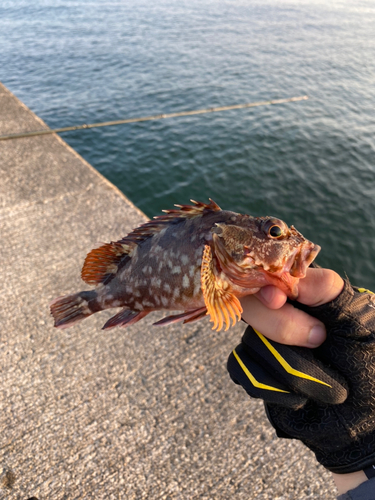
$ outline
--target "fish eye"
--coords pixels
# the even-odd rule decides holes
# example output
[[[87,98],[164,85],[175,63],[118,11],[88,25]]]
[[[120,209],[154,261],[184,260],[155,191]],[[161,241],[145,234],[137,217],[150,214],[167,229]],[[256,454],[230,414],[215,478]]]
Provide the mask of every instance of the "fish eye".
[[[273,225],[269,230],[269,235],[274,238],[278,238],[282,236],[283,234],[283,232],[280,226],[276,225]]]
[[[281,220],[274,217],[268,217],[263,219],[262,223],[261,228],[265,235],[273,239],[282,239],[288,236],[289,233],[287,225]]]

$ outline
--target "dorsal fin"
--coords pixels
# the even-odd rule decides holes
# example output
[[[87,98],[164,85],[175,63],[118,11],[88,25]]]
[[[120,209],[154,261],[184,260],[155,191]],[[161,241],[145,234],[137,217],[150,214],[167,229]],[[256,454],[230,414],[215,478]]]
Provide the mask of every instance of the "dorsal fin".
[[[105,244],[98,248],[91,250],[86,257],[81,273],[81,276],[84,281],[89,284],[96,284],[103,283],[111,275],[115,274],[117,271],[119,263],[125,255],[127,255],[131,252],[132,248],[131,246],[121,241],[117,242],[113,242]]]
[[[201,216],[205,213],[212,211],[211,212],[221,211],[221,209],[214,201],[210,199],[210,203],[208,204],[191,200],[195,205],[174,205],[180,209],[163,210],[165,215],[156,216],[151,220],[143,224],[136,228],[120,241],[120,243],[127,244],[137,244],[158,233],[170,223],[173,221],[188,219]]]
[[[221,211],[221,208],[209,197],[210,203],[208,204],[202,202],[198,202],[194,200],[189,200],[195,205],[183,205],[175,204],[178,209],[164,210],[162,211],[167,215],[157,216],[153,219],[160,220],[170,220],[176,218],[192,218],[203,215],[204,212],[211,211]]]

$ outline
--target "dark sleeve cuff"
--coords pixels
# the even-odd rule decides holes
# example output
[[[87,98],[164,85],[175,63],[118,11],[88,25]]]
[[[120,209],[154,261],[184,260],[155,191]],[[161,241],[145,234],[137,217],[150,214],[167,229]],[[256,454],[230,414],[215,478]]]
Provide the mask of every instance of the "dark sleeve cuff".
[[[375,500],[375,478],[368,480],[358,486],[357,488],[350,490],[344,494],[338,496],[336,500]]]

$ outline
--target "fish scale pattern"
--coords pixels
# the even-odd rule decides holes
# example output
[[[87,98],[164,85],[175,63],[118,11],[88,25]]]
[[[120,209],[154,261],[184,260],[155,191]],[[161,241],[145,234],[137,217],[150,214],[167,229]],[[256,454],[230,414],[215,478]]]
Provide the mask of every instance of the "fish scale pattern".
[[[375,463],[375,314],[374,293],[353,286],[346,280],[343,291],[338,298],[327,304],[314,308],[295,303],[294,305],[324,322],[327,328],[327,340],[318,348],[314,350],[315,357],[342,375],[348,383],[349,391],[347,399],[339,405],[326,405],[310,400],[300,409],[294,410],[278,405],[267,404],[267,412],[270,420],[280,437],[300,439],[315,453],[318,461],[332,472],[347,473],[360,470]]]
[[[85,260],[81,274],[82,280],[91,285],[98,285],[94,291],[83,291],[54,299],[49,306],[57,328],[67,328],[95,313],[106,309],[122,307],[124,311],[115,315],[104,325],[104,329],[117,326],[126,327],[134,324],[151,312],[159,310],[181,310],[183,314],[169,316],[155,324],[166,325],[181,321],[185,323],[201,319],[208,314],[216,329],[228,328],[238,320],[242,311],[238,298],[257,292],[261,287],[272,284],[284,291],[288,297],[296,297],[298,281],[305,276],[307,267],[311,264],[320,250],[319,246],[305,239],[295,228],[274,217],[258,217],[222,210],[211,198],[209,204],[192,200],[193,205],[175,205],[179,209],[165,210],[163,214],[137,227],[121,240],[105,244],[90,251]]]

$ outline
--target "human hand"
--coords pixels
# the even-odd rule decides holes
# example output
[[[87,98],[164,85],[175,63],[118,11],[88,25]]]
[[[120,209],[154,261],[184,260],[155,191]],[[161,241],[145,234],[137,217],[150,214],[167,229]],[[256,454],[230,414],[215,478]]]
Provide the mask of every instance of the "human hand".
[[[228,367],[232,379],[243,386],[248,393],[269,401],[266,405],[268,416],[279,436],[299,439],[315,452],[318,461],[330,470],[339,474],[333,475],[341,493],[367,479],[363,470],[375,463],[375,296],[363,289],[352,288],[348,282],[340,293],[341,282],[332,273],[319,269],[310,269],[306,280],[301,280],[299,302],[294,304],[326,325],[328,337],[326,341],[316,350],[291,347],[267,341],[270,347],[265,349],[265,343],[258,340],[260,334],[249,327],[245,333],[242,344],[235,349],[229,358]],[[279,393],[259,387],[251,382],[251,370],[254,374],[258,368],[257,377],[277,377],[274,386]],[[277,361],[271,349],[281,358],[289,360],[289,368],[298,363],[302,370],[294,374],[283,375],[283,368],[278,374],[276,368]],[[282,331],[288,328],[288,321],[297,311],[282,312],[283,308],[292,304],[285,304],[271,312],[281,314],[282,327],[274,338],[286,338]],[[277,291],[272,291],[271,303],[281,306],[283,299]],[[319,273],[321,278],[332,276],[321,289],[324,294],[318,295]],[[303,380],[303,369],[308,374],[319,374],[315,380]],[[274,319],[264,318],[263,324],[267,329]],[[298,332],[294,336],[299,344],[304,345]],[[303,286],[311,282],[311,292]],[[309,319],[298,316],[310,326]],[[240,354],[241,366],[234,353]],[[292,319],[292,329],[299,325]],[[333,389],[336,383],[338,391],[336,396]],[[331,295],[334,299],[325,304]],[[301,374],[303,383],[298,382]],[[246,316],[250,310],[246,308]],[[328,378],[332,377],[333,383]]]
[[[245,321],[270,339],[288,345],[294,345],[312,348],[318,347],[326,338],[326,332],[325,325],[318,319],[294,307],[290,303],[286,303],[287,297],[284,292],[274,286],[265,286],[257,294],[247,296],[241,299],[243,310],[242,316]],[[332,270],[317,268],[308,268],[306,277],[299,282],[299,293],[298,302],[314,307],[330,301],[337,297],[343,289],[344,282],[340,276]]]

